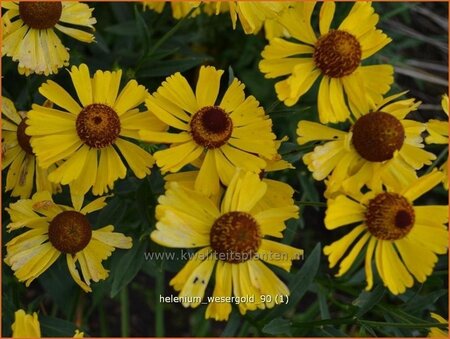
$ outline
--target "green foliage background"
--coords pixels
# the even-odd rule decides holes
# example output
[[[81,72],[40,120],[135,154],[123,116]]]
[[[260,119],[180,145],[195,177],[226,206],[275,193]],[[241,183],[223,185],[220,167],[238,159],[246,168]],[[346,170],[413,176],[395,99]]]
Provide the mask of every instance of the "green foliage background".
[[[181,72],[194,84],[201,64],[209,64],[226,70],[225,83],[235,75],[246,84],[247,93],[255,96],[271,116],[277,137],[288,136],[290,140],[281,149],[284,158],[292,162],[297,169],[272,174],[274,178],[288,182],[296,189],[296,201],[301,201],[301,218],[288,224],[283,241],[305,250],[305,261],[295,263],[291,273],[273,269],[289,285],[292,294],[289,303],[270,310],[251,312],[242,317],[235,307],[228,322],[217,322],[204,319],[205,305],[195,309],[184,309],[180,304],[159,304],[159,295],[177,294],[167,284],[184,263],[177,261],[145,261],[144,251],[173,252],[151,242],[148,236],[154,227],[154,209],[159,195],[163,193],[163,180],[157,167],[146,179],[138,180],[131,175],[116,184],[113,197],[108,200],[108,207],[93,215],[92,221],[96,227],[113,223],[117,230],[133,237],[134,247],[130,250],[117,250],[106,264],[111,276],[106,281],[94,284],[92,294],[86,294],[74,283],[61,259],[28,288],[17,282],[8,266],[2,265],[3,335],[9,337],[15,309],[23,308],[29,311],[38,311],[44,336],[72,336],[76,327],[91,336],[413,336],[427,335],[431,311],[448,318],[448,256],[441,256],[434,272],[424,284],[417,284],[401,296],[390,295],[378,278],[372,292],[362,292],[365,285],[363,269],[354,269],[342,278],[334,278],[321,248],[339,237],[341,233],[326,231],[323,224],[324,211],[323,184],[315,182],[299,158],[313,147],[298,146],[295,142],[295,128],[300,119],[317,120],[317,86],[306,95],[301,103],[289,109],[277,101],[272,80],[264,79],[257,66],[266,41],[262,32],[255,36],[245,35],[240,27],[233,32],[229,15],[211,16],[201,15],[193,19],[174,20],[168,5],[162,14],[144,10],[141,3],[90,3],[98,22],[96,26],[96,43],[86,45],[65,37],[63,41],[71,52],[71,64],[87,63],[92,72],[97,69],[124,69],[123,83],[133,78],[153,92],[166,77],[177,71]],[[421,122],[433,118],[445,119],[440,107],[440,96],[447,91],[448,61],[447,3],[385,3],[373,3],[381,18],[379,25],[394,41],[368,61],[372,63],[392,63],[396,69],[396,80],[391,93],[409,89],[409,95],[424,101],[422,107],[413,117]],[[11,98],[19,109],[28,110],[32,103],[43,103],[43,98],[36,90],[47,78],[35,75],[28,77],[18,76],[15,63],[5,56],[2,60],[3,72],[2,95]],[[421,203],[447,204],[447,192],[440,186],[424,198]],[[63,70],[50,78],[74,93],[68,74]],[[348,13],[352,3],[338,3],[335,25]],[[440,165],[448,147],[431,145],[426,148],[442,156],[433,166]],[[10,217],[3,211],[3,244],[13,236],[4,231]],[[65,190],[54,201],[69,204],[69,193]],[[14,199],[3,193],[3,209]],[[156,146],[141,145],[153,152]],[[207,294],[212,291],[211,282]]]

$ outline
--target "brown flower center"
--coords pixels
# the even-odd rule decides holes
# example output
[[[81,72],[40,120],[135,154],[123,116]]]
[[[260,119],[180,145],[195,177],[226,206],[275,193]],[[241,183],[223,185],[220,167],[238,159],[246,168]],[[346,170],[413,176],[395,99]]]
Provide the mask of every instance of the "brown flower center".
[[[401,195],[394,193],[382,193],[370,200],[365,215],[365,222],[370,233],[377,238],[383,240],[395,240],[403,238],[409,233],[413,226],[415,221],[415,214],[412,205]]]
[[[195,113],[190,123],[192,137],[197,144],[209,149],[218,148],[224,145],[228,141],[231,136],[233,128],[233,124],[231,119],[223,109],[217,106],[207,106]]]
[[[240,263],[252,259],[256,253],[261,243],[261,235],[259,226],[255,219],[249,214],[245,212],[228,212],[217,219],[213,225],[210,234],[210,242],[211,246],[216,253],[218,259],[230,263]]]
[[[336,30],[330,30],[330,32],[320,37],[317,41],[314,48],[313,58],[316,66],[326,75],[333,78],[340,78],[352,74],[360,64],[362,53],[360,44],[356,38],[351,34],[344,31]]]
[[[34,29],[46,29],[54,27],[60,19],[62,12],[62,5],[60,1],[51,1],[47,2],[35,1],[28,1],[26,2],[19,2],[19,13],[21,18],[26,25]]]
[[[28,154],[34,155],[30,142],[30,136],[25,133],[25,129],[28,127],[26,123],[26,118],[22,120],[18,126],[17,131],[17,137],[20,147]]]
[[[405,131],[400,121],[390,114],[379,111],[369,113],[360,117],[352,127],[352,143],[359,155],[365,159],[372,162],[381,162],[387,160],[392,159],[395,151],[401,149],[405,138]]]
[[[90,242],[92,234],[92,228],[86,216],[76,211],[63,211],[54,217],[49,226],[48,234],[51,244],[58,250],[63,253],[70,254],[74,254],[84,249]]]
[[[119,135],[121,129],[120,120],[116,112],[109,106],[102,104],[92,104],[85,107],[79,114],[76,121],[76,129],[79,137],[85,144],[91,147],[100,149],[111,145]]]

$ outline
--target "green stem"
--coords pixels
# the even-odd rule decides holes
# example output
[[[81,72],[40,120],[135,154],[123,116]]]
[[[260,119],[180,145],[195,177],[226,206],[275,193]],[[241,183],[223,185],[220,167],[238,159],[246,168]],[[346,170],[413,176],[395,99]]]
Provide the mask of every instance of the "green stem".
[[[444,148],[433,163],[429,166],[425,174],[431,173],[432,170],[439,164],[440,164],[443,159],[447,156],[448,152],[448,146]]]
[[[109,336],[108,327],[106,319],[105,311],[103,303],[101,303],[99,309],[99,313],[100,331],[100,336],[103,337],[107,337]]]
[[[159,302],[159,296],[164,294],[164,272],[162,271],[156,275],[156,284],[155,289],[156,293],[155,314],[155,331],[156,337],[164,337],[164,314],[163,303]]]
[[[295,204],[299,206],[311,206],[322,207],[326,208],[327,206],[328,205],[324,202],[319,202],[301,201],[295,201]]]
[[[130,321],[129,316],[130,312],[129,311],[129,302],[128,289],[126,285],[120,292],[121,314],[121,336],[124,337],[128,337],[130,336],[129,325]]]
[[[302,145],[294,149],[290,150],[286,152],[281,153],[282,157],[283,156],[299,152],[304,151],[309,151],[313,149],[317,145],[315,144],[308,144],[306,145]]]
[[[139,70],[143,63],[145,58],[147,58],[152,55],[169,39],[184,25],[187,19],[191,17],[191,14],[199,7],[193,7],[185,17],[184,17],[180,20],[166,33],[158,40],[148,52],[147,54],[142,56],[141,60],[138,63],[135,69],[135,74]]]

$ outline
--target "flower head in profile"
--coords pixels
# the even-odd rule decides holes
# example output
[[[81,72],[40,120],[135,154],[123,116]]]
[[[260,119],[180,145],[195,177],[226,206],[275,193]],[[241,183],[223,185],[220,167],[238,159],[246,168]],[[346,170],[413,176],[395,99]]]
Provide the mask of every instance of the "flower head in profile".
[[[137,145],[127,140],[126,138],[138,139],[138,131],[145,126],[152,131],[163,131],[167,126],[148,112],[141,112],[138,107],[148,94],[145,87],[132,80],[119,92],[122,71],[97,71],[91,79],[87,65],[83,64],[78,67],[73,66],[70,73],[79,101],[75,100],[66,90],[50,79],[38,89],[41,94],[60,108],[50,108],[34,104],[28,116],[26,133],[31,136],[31,145],[37,157],[39,165],[45,169],[62,160],[60,165],[49,173],[49,180],[55,183],[70,184],[73,194],[83,195],[92,188],[93,194],[100,195],[112,188],[116,180],[125,177],[127,170],[122,160],[123,158],[136,176],[140,179],[149,174],[154,162],[153,157]]]
[[[398,190],[417,179],[416,171],[425,165],[429,165],[437,156],[424,150],[423,141],[421,134],[425,129],[425,124],[405,118],[407,114],[417,109],[420,103],[412,99],[394,100],[405,93],[401,93],[386,98],[372,111],[361,112],[355,115],[357,118],[348,131],[343,131],[314,122],[304,121],[299,122],[297,132],[299,145],[312,141],[326,141],[323,145],[316,146],[313,151],[304,155],[303,160],[317,181],[327,179],[327,190],[326,195],[330,196],[340,191],[350,191],[357,192],[365,185],[371,189],[381,189],[381,185]]]
[[[13,102],[9,98],[2,97],[2,169],[8,168],[6,179],[5,191],[11,191],[12,197],[29,198],[35,185],[36,191],[40,191],[44,190],[55,193],[59,190],[59,186],[50,182],[47,178],[49,171],[40,168],[37,164],[35,155],[30,144],[30,138],[25,132],[27,125],[27,112],[21,111],[17,111]],[[55,169],[52,165],[49,170]]]
[[[429,120],[426,124],[429,135],[424,139],[427,144],[443,144],[448,145],[449,140],[448,138],[449,132],[448,127],[448,116],[449,100],[448,95],[442,95],[441,105],[443,110],[447,116],[447,121],[434,119]],[[441,165],[440,169],[444,175],[443,182],[444,186],[448,191],[448,160]]]
[[[206,318],[213,318],[217,320],[227,320],[231,311],[231,303],[220,303],[220,298],[254,296],[256,300],[239,303],[239,309],[242,314],[249,310],[270,308],[280,301],[274,295],[288,295],[289,291],[286,285],[267,267],[265,263],[277,266],[287,271],[291,269],[292,260],[297,259],[302,255],[302,250],[268,239],[267,237],[282,238],[286,220],[298,217],[298,207],[293,204],[263,209],[255,208],[267,193],[268,185],[260,180],[257,173],[237,171],[220,202],[215,201],[205,195],[174,182],[169,183],[165,195],[160,197],[156,212],[157,223],[156,230],[151,233],[151,239],[161,245],[174,248],[200,248],[196,253],[170,283],[183,299],[185,307],[198,307],[201,303],[199,299],[203,298],[207,285],[215,268],[215,287],[213,293],[216,302],[209,303],[206,312]],[[261,300],[260,295],[271,295],[272,299]]]
[[[325,222],[327,229],[332,230],[352,224],[356,225],[343,237],[323,249],[328,258],[331,269],[340,261],[338,276],[345,274],[353,265],[357,256],[365,248],[365,269],[368,291],[373,287],[373,260],[380,277],[384,284],[393,294],[401,294],[408,288],[412,287],[415,279],[422,284],[432,272],[438,259],[436,254],[446,254],[448,245],[448,231],[445,225],[448,221],[448,205],[437,205],[415,206],[414,201],[438,184],[442,179],[442,172],[435,171],[418,179],[402,190],[382,191],[374,190],[358,197],[351,197],[344,195],[340,195],[334,199],[329,199],[326,213]]]
[[[41,334],[40,325],[36,311],[31,315],[26,313],[23,309],[17,310],[14,315],[14,322],[11,327],[12,331],[12,338],[41,338]],[[84,333],[77,330],[75,332],[74,338],[84,338]]]
[[[389,65],[376,65],[364,66],[360,63],[378,51],[392,40],[375,27],[379,17],[375,14],[370,2],[356,2],[347,16],[336,29],[330,29],[335,10],[335,3],[331,1],[324,1],[321,6],[319,20],[319,35],[317,36],[311,25],[311,18],[316,2],[300,2],[284,11],[280,16],[279,21],[287,30],[293,41],[280,38],[273,38],[262,53],[263,59],[258,66],[267,78],[286,77],[274,85],[278,98],[288,106],[294,105],[313,85],[320,76],[321,78],[318,93],[318,109],[320,121],[324,123],[344,121],[349,118],[351,107],[366,113],[382,100],[382,95],[388,91],[393,80],[393,67]]]
[[[79,26],[93,30],[96,20],[92,15],[92,10],[88,5],[72,1],[63,2],[59,1],[22,1],[18,2],[8,1],[3,1],[1,6],[7,10],[3,16],[4,31],[2,38],[2,55],[6,55],[19,62],[18,67],[19,73],[27,75],[34,73],[47,75],[57,73],[60,68],[69,64],[69,51],[62,43],[55,31],[57,30],[78,40],[89,43],[94,41],[94,34],[75,27]]]
[[[12,204],[6,209],[11,218],[11,222],[7,227],[8,232],[26,228],[25,232],[15,237],[6,244],[6,253],[5,261],[12,269],[18,280],[29,286],[31,282],[47,270],[60,256],[64,256],[71,276],[78,285],[86,292],[91,292],[91,281],[97,282],[106,279],[110,273],[102,266],[102,261],[107,259],[116,248],[129,249],[132,245],[132,239],[114,231],[114,226],[110,225],[97,229],[93,229],[87,215],[101,209],[106,205],[105,201],[106,197],[101,197],[82,207],[83,200],[73,198],[74,207],[55,204],[49,192],[38,192],[30,199],[20,200]],[[82,279],[76,266],[77,262],[81,270]]]
[[[178,72],[165,80],[158,90],[146,99],[147,108],[158,118],[173,129],[168,132],[155,132],[148,130],[141,130],[140,137],[146,141],[171,144],[169,148],[157,151],[154,155],[157,164],[163,172],[177,172],[190,163],[200,168],[195,184],[196,189],[208,195],[217,194],[220,188],[220,183],[229,184],[236,168],[240,168],[258,173],[268,165],[263,158],[272,159],[277,155],[275,136],[272,132],[272,122],[258,102],[253,96],[245,97],[243,84],[239,80],[234,79],[219,101],[220,80],[224,71],[208,66],[202,66],[194,93],[185,78]]]

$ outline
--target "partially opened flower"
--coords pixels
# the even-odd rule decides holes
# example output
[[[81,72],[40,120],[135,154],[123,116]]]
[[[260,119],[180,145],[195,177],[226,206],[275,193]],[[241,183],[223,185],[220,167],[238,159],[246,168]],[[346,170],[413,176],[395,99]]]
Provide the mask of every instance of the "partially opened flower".
[[[190,13],[191,9],[198,8],[192,12],[191,16],[194,17],[200,13],[200,7],[201,1],[171,1],[170,4],[172,10],[172,14],[175,19],[180,19],[184,17]],[[159,13],[163,11],[165,4],[170,2],[164,1],[144,1],[143,3],[144,7],[155,11]]]
[[[154,156],[163,173],[170,172],[177,172],[187,165],[192,164],[200,168],[195,184],[196,189],[209,195],[218,194],[221,183],[229,185],[236,167],[259,173],[267,164],[263,158],[272,159],[277,155],[275,136],[272,132],[272,122],[258,102],[253,96],[245,97],[244,85],[235,78],[219,101],[220,80],[224,71],[208,66],[202,66],[196,86],[195,94],[184,77],[179,72],[166,79],[156,92],[146,99],[147,108],[160,120],[172,127],[173,132],[155,132],[148,130],[141,130],[140,135],[143,140],[151,142],[168,143],[171,147],[156,152]]]
[[[425,142],[429,144],[443,144],[448,145],[449,139],[448,141],[449,129],[449,124],[448,120],[446,121],[434,119],[430,119],[426,124],[429,135],[425,138]],[[448,191],[448,160],[444,162],[440,168],[444,175],[443,182],[444,186]],[[442,108],[448,117],[449,100],[448,95],[443,95],[441,102]]]
[[[38,320],[38,316],[35,311],[32,315],[26,314],[24,310],[20,309],[20,310],[16,311],[14,315],[14,322],[11,327],[12,331],[12,338],[41,338],[40,324]]]
[[[49,171],[49,180],[55,183],[70,184],[73,194],[83,195],[92,188],[93,194],[100,195],[112,189],[115,181],[126,176],[127,170],[123,162],[124,159],[138,178],[142,178],[149,174],[154,162],[153,157],[137,145],[126,138],[138,139],[138,129],[147,128],[152,131],[163,131],[167,126],[148,112],[141,112],[139,108],[148,94],[145,87],[132,80],[119,92],[122,71],[97,71],[91,79],[87,65],[83,64],[78,67],[73,66],[70,73],[79,101],[74,100],[66,90],[50,79],[39,88],[39,92],[61,109],[49,108],[34,104],[28,116],[26,133],[31,136],[31,144],[40,166],[46,169],[58,162],[63,161],[56,169]]]
[[[441,338],[449,338],[448,327],[447,325],[447,330],[444,330],[440,328],[435,327],[431,328],[428,334],[428,337]],[[448,324],[448,321],[439,315],[435,313],[431,312],[431,317],[437,321],[441,324]]]
[[[12,331],[12,338],[41,338],[41,334],[40,325],[36,311],[32,315],[26,314],[24,310],[20,309],[14,313],[14,322],[11,327]],[[75,330],[74,338],[83,338],[85,333],[78,331],[80,330]]]
[[[102,261],[106,260],[116,248],[129,249],[132,245],[132,239],[114,231],[114,225],[108,225],[99,229],[93,229],[87,215],[101,209],[106,205],[105,201],[106,197],[96,199],[82,208],[83,201],[79,199],[73,199],[74,207],[55,204],[49,192],[38,192],[33,195],[32,199],[20,200],[6,208],[11,218],[11,222],[7,227],[9,232],[25,228],[25,232],[15,237],[6,244],[6,253],[5,262],[10,266],[19,281],[24,282],[27,286],[49,268],[60,256],[64,256],[70,273],[75,282],[86,292],[91,292],[91,281],[97,282],[106,279],[110,273],[102,266]],[[77,262],[81,270],[82,279],[76,266]]]
[[[407,114],[417,109],[420,103],[413,99],[395,100],[404,92],[384,99],[373,111],[357,112],[357,120],[353,123],[348,131],[343,131],[310,121],[300,121],[297,130],[299,145],[312,141],[327,141],[322,145],[318,146],[311,152],[304,155],[303,160],[317,181],[327,179],[327,197],[342,190],[357,192],[365,185],[371,189],[381,189],[381,185],[398,190],[411,183],[417,178],[416,171],[425,165],[429,165],[437,156],[424,150],[423,141],[421,134],[425,129],[425,124],[405,118]]]
[[[270,27],[280,29],[278,25],[275,23],[279,14],[291,4],[290,2],[274,1],[270,2],[246,1],[217,1],[212,3],[206,4],[210,7],[206,10],[212,13],[212,7],[215,7],[216,14],[226,11],[230,12],[233,29],[236,29],[237,21],[239,20],[245,33],[248,34],[257,34],[269,19],[271,22]],[[270,30],[269,35],[270,36],[275,34],[274,30]]]
[[[267,237],[281,238],[286,220],[298,217],[298,207],[292,204],[255,211],[255,207],[268,191],[268,186],[254,173],[237,171],[220,202],[216,202],[204,195],[175,182],[169,183],[165,195],[160,197],[156,212],[157,223],[156,230],[151,233],[152,240],[164,246],[176,248],[200,248],[184,267],[170,282],[181,298],[185,307],[196,307],[200,305],[210,278],[215,268],[215,287],[213,293],[214,301],[209,303],[206,313],[206,318],[213,318],[217,320],[227,320],[231,311],[231,302],[221,302],[221,298],[234,297],[241,298],[254,295],[254,301],[247,299],[238,305],[242,314],[249,310],[269,308],[281,302],[275,295],[288,295],[289,291],[286,285],[266,266],[265,262],[289,271],[293,260],[301,258],[302,250],[268,239]],[[261,295],[271,297],[264,300]]]
[[[19,73],[27,75],[32,73],[49,75],[57,72],[62,67],[68,65],[70,56],[67,48],[63,45],[55,31],[55,29],[78,40],[89,43],[94,41],[94,34],[75,27],[79,26],[93,30],[96,19],[92,17],[92,10],[87,4],[83,4],[73,1],[64,2],[58,1],[22,1],[18,2],[8,1],[3,1],[1,6],[7,10],[3,16],[5,30],[2,37],[2,55],[6,55],[19,62],[18,67]]]
[[[380,277],[385,285],[394,294],[401,294],[408,288],[412,287],[415,279],[422,284],[432,272],[438,259],[436,254],[446,254],[448,245],[448,231],[445,225],[448,221],[448,205],[437,205],[415,206],[414,201],[430,190],[442,180],[442,173],[436,170],[432,173],[423,176],[401,191],[389,191],[373,190],[362,196],[352,197],[341,195],[334,199],[329,199],[325,220],[326,229],[332,230],[349,225],[354,224],[347,234],[340,239],[325,247],[324,252],[328,257],[330,267],[333,268],[340,260],[338,276],[345,274],[354,264],[356,258],[365,248],[365,271],[367,283],[366,289],[370,290],[373,285],[373,260]]]
[[[322,2],[319,19],[319,35],[317,36],[311,25],[311,18],[316,2],[299,2],[295,6],[284,11],[280,16],[279,21],[286,29],[294,41],[278,38],[272,39],[262,53],[263,59],[258,66],[267,78],[286,78],[276,83],[275,88],[278,98],[288,106],[294,105],[313,85],[320,76],[321,78],[317,99],[320,122],[324,123],[344,121],[350,117],[350,107],[365,113],[382,100],[382,95],[388,91],[393,81],[393,67],[389,65],[376,65],[364,66],[360,63],[378,51],[392,40],[375,27],[379,17],[375,14],[370,2],[356,2],[348,15],[336,29],[330,29],[335,10],[335,3],[330,1]]]
[[[13,102],[9,98],[2,97],[2,170],[8,168],[6,179],[5,191],[12,190],[11,195],[14,197],[29,198],[35,185],[36,191],[44,190],[54,193],[59,190],[59,186],[50,182],[47,177],[49,172],[38,166],[35,155],[30,144],[30,138],[25,132],[27,125],[27,112],[17,111]],[[52,166],[48,169],[51,170],[56,167]]]

